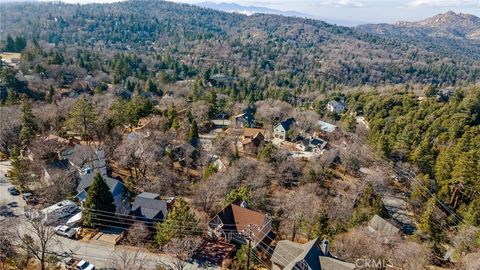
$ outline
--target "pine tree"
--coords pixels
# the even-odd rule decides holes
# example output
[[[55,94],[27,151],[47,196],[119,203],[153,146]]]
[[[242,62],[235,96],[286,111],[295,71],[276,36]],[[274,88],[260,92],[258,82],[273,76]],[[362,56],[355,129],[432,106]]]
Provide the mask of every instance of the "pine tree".
[[[185,200],[181,198],[177,198],[173,206],[169,211],[165,219],[162,223],[158,223],[155,238],[156,243],[160,246],[163,246],[169,242],[173,238],[182,238],[187,236],[199,234],[201,231],[198,227],[198,220],[192,212],[189,206]]]
[[[67,127],[81,136],[83,140],[89,141],[92,140],[95,133],[95,130],[97,118],[97,114],[94,105],[91,103],[83,96],[78,99],[74,104],[70,110],[67,121]]]
[[[195,120],[194,121],[193,120],[189,129],[188,138],[188,139],[190,143],[195,144],[197,141],[199,137],[197,124]]]
[[[8,33],[6,40],[5,51],[10,52],[14,52],[15,50],[15,45],[14,40]]]
[[[10,173],[10,177],[9,177],[12,183],[13,184],[21,187],[29,176],[24,162],[21,158],[19,149],[15,146],[11,149],[11,168],[9,172]]]
[[[243,201],[245,201],[249,206],[252,202],[252,198],[251,195],[250,188],[248,185],[244,185],[232,191],[231,191],[227,194],[224,202],[224,206],[226,206],[238,200]]]
[[[33,115],[31,103],[27,97],[23,97],[22,100],[22,109],[21,107],[22,115],[22,127],[20,131],[20,139],[21,143],[25,146],[29,145],[31,141],[35,136],[37,128],[37,126],[35,122],[35,116]]]
[[[112,213],[111,217],[117,208],[114,203],[114,199],[110,190],[100,173],[97,173],[94,177],[92,185],[88,188],[86,200],[83,205],[84,209],[82,214],[83,216],[83,224],[86,226],[93,226],[97,224],[101,224],[107,222],[106,220],[110,219],[108,212]]]
[[[480,198],[476,198],[469,204],[468,209],[465,215],[465,221],[469,224],[473,226],[480,226]]]
[[[155,93],[155,95],[158,91],[157,86],[153,81],[152,79],[148,79],[146,86],[146,87],[145,91],[151,93]]]
[[[55,93],[55,91],[52,85],[50,84],[46,98],[46,100],[48,103],[52,103],[53,102],[53,98]]]
[[[424,212],[420,218],[418,226],[419,232],[427,239],[435,243],[440,243],[443,238],[442,235],[442,230],[440,224],[442,223],[436,219],[436,215],[435,213],[437,205],[437,198],[434,196],[427,201]]]
[[[354,116],[350,114],[346,114],[343,119],[343,126],[346,131],[351,133],[355,133],[357,126],[356,120]]]

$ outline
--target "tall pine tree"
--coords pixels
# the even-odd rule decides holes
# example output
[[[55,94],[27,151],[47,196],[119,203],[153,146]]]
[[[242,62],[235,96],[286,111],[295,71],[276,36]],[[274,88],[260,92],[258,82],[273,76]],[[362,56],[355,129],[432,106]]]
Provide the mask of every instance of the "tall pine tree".
[[[163,223],[158,223],[157,228],[155,239],[156,243],[160,246],[167,244],[171,239],[176,238],[180,238],[191,235],[195,235],[201,233],[201,231],[198,227],[198,220],[192,212],[189,206],[185,200],[181,198],[177,198],[173,206],[169,211]]]
[[[199,136],[197,124],[195,120],[194,121],[193,120],[189,129],[188,138],[189,142],[193,144],[197,143]]]
[[[37,127],[35,120],[35,117],[32,111],[32,108],[30,100],[26,97],[24,96],[22,99],[22,106],[21,110],[22,114],[22,126],[20,132],[20,140],[23,146],[28,146],[33,138],[34,138],[36,133]]]
[[[88,141],[92,140],[95,133],[95,129],[97,120],[97,114],[94,105],[86,99],[86,97],[82,96],[76,101],[70,110],[67,121],[67,127],[71,130],[75,132],[83,138],[81,139]]]
[[[86,226],[94,226],[98,224],[106,223],[108,219],[113,219],[113,216],[116,209],[113,196],[108,186],[101,175],[98,172],[94,177],[92,185],[88,188],[86,200],[83,205],[83,224]],[[110,216],[107,212],[113,213]]]

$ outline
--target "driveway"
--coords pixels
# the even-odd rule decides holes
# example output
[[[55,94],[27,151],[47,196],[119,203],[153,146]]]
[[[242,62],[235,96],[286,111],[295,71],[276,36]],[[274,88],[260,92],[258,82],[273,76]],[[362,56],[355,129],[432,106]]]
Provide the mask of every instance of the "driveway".
[[[171,260],[168,255],[160,254],[155,254],[143,249],[139,249],[127,247],[122,247],[94,242],[89,242],[81,240],[74,240],[56,235],[49,248],[49,251],[57,254],[67,254],[70,256],[82,258],[92,263],[99,269],[114,266],[114,261],[120,261],[131,260],[135,257],[137,262],[135,265],[144,270],[155,269],[160,262],[168,262]],[[12,186],[5,175],[11,165],[9,161],[0,162],[0,205],[5,212],[13,213],[13,215],[6,215],[2,216],[2,212],[0,212],[0,222],[4,219],[14,219],[15,223],[18,224],[18,229],[20,234],[28,233],[27,227],[28,223],[24,213],[24,208],[26,204],[21,195],[17,196],[10,195],[7,189]],[[188,264],[185,270],[206,269],[221,269],[218,267],[211,267],[207,268],[194,263]],[[12,211],[5,211],[5,209],[10,210]]]
[[[4,161],[0,163],[0,205],[1,209],[0,214],[0,220],[1,220],[13,214],[15,216],[23,216],[24,212],[24,208],[26,204],[24,200],[22,199],[21,195],[13,196],[8,192],[8,188],[12,186],[9,182],[7,177],[4,176],[10,167],[10,161]]]

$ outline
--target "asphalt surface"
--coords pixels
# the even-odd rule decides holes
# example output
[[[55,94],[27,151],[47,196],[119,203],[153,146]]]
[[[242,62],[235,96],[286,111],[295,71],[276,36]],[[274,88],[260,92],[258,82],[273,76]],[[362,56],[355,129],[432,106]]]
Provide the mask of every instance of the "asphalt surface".
[[[113,246],[111,244],[95,242],[89,242],[81,240],[75,240],[56,235],[49,246],[49,252],[65,256],[76,257],[86,260],[95,265],[97,270],[102,268],[113,267],[116,263],[120,263],[135,258],[135,267],[128,267],[134,269],[140,269],[144,270],[155,269],[161,263],[165,263],[169,264],[171,260],[169,256],[156,254],[140,249],[128,247]],[[24,214],[24,207],[26,204],[21,195],[15,196],[10,195],[7,189],[12,186],[8,181],[5,174],[9,167],[9,162],[0,162],[0,207],[0,222],[7,220],[13,220],[18,227],[19,235],[30,234],[28,221]],[[197,264],[188,264],[184,270],[205,269],[221,269],[218,267],[213,267],[206,268]]]

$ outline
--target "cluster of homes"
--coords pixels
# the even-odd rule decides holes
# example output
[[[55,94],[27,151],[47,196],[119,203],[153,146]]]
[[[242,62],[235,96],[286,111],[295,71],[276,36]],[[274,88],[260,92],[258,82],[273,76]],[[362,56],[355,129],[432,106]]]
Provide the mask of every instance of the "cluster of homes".
[[[296,135],[295,130],[297,122],[294,118],[288,118],[275,125],[271,131],[257,126],[252,109],[246,109],[243,113],[235,116],[235,125],[243,129],[243,134],[241,140],[241,145],[244,153],[249,154],[256,154],[260,148],[269,142],[271,142],[276,145],[292,151],[305,152],[309,152],[315,154],[321,154],[327,147],[328,143],[324,140],[320,138],[318,133],[308,136]],[[337,130],[337,126],[320,120],[317,124],[319,130],[326,133],[332,133]],[[340,105],[337,101],[333,101],[332,110],[338,110]]]
[[[304,244],[299,244],[287,240],[279,241],[272,252],[271,245],[275,238],[275,234],[272,230],[272,218],[267,214],[252,210],[243,202],[237,201],[228,205],[213,217],[208,224],[208,235],[205,235],[205,239],[195,258],[220,265],[235,254],[235,250],[241,245],[250,242],[253,248],[264,251],[271,255],[272,269],[354,269],[354,265],[342,261],[332,256],[328,249],[328,242],[316,239]],[[58,158],[45,166],[43,175],[44,181],[48,181],[52,175],[60,170],[70,173],[75,173],[77,177],[76,198],[81,204],[85,201],[87,192],[93,182],[93,178],[96,173],[100,173],[108,186],[115,202],[117,214],[129,214],[137,220],[150,225],[166,217],[175,198],[163,198],[158,194],[144,192],[131,199],[123,183],[118,179],[111,177],[108,173],[104,150],[77,143],[55,136],[50,136],[44,140],[51,142],[54,141],[58,146]],[[252,142],[263,137],[262,132],[252,132],[251,138]]]

